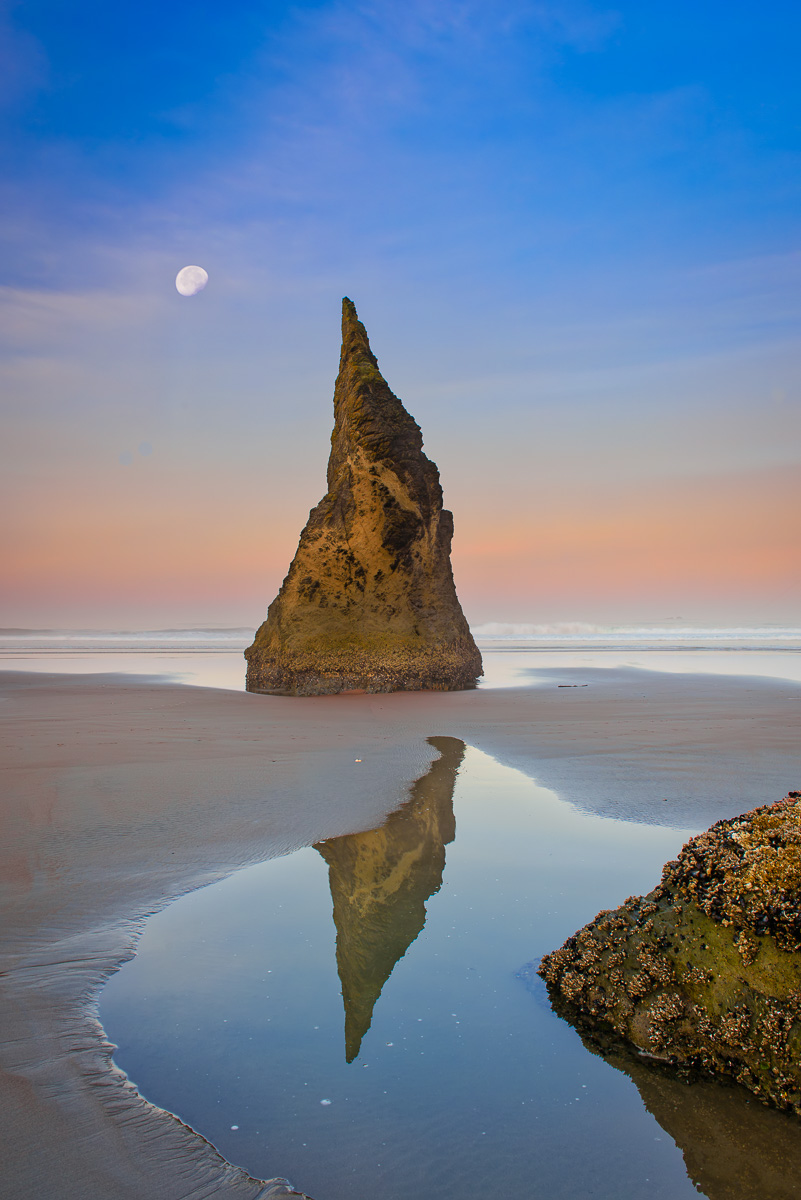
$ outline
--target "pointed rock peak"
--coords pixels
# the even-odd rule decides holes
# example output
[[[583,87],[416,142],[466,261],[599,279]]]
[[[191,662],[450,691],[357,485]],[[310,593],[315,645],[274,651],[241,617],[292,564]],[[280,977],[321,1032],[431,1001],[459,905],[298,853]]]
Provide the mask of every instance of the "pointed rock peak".
[[[366,357],[377,369],[377,361],[371,350],[367,333],[363,323],[359,320],[354,303],[347,296],[342,299],[342,359],[353,357]]]
[[[410,468],[417,474],[427,475],[436,470],[422,452],[423,440],[420,428],[382,376],[363,323],[359,320],[354,303],[345,296],[342,303],[342,347],[334,397],[335,426],[332,435],[332,453],[328,469],[328,491],[336,490],[336,476],[346,465],[357,446],[372,459],[392,462],[408,473]],[[419,478],[412,490],[427,489],[432,485]]]
[[[249,690],[307,695],[353,690],[380,691],[473,688],[483,667],[456,595],[450,564],[452,515],[444,509],[437,467],[423,454],[421,429],[383,378],[353,303],[345,297],[342,310],[342,353],[334,393],[334,424],[327,475],[327,491],[309,517],[283,585],[247,653]]]
[[[351,388],[361,385],[372,385],[373,390],[376,386],[384,391],[402,408],[399,401],[394,397],[379,370],[377,360],[370,347],[368,336],[364,325],[358,318],[355,306],[351,300],[345,297],[342,303],[342,343],[338,381],[338,391],[340,383]]]
[[[363,390],[363,385],[368,385],[369,392],[391,398],[397,408],[405,412],[401,403],[390,390],[379,369],[376,356],[372,352],[365,327],[358,317],[355,306],[346,296],[342,303],[342,342],[339,372],[336,386],[335,405],[337,397],[342,398],[344,393],[352,389]]]

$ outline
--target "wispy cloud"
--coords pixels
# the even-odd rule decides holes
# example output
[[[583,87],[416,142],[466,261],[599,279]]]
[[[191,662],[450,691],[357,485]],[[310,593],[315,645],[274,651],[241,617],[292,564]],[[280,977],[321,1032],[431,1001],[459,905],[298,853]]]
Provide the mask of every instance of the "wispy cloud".
[[[483,587],[480,543],[498,548],[512,525],[519,543],[531,526],[557,596],[558,571],[576,589],[590,576],[625,600],[624,568],[642,552],[643,528],[631,532],[628,510],[651,512],[672,570],[689,580],[705,550],[679,561],[687,505],[670,508],[670,496],[691,495],[704,525],[724,494],[740,519],[790,504],[801,421],[798,386],[801,261],[796,248],[797,177],[788,122],[775,137],[757,136],[755,108],[731,93],[732,64],[715,53],[720,32],[695,13],[692,54],[671,24],[626,5],[516,0],[325,0],[320,4],[217,9],[187,33],[184,0],[164,12],[158,42],[107,51],[117,9],[76,41],[58,6],[15,9],[12,49],[22,67],[9,84],[8,171],[3,193],[0,375],[7,428],[2,486],[21,523],[15,553],[39,546],[36,587],[68,571],[62,545],[71,528],[86,524],[71,585],[78,592],[98,546],[112,545],[114,524],[127,533],[114,570],[170,571],[169,553],[146,557],[160,524],[174,538],[202,512],[217,557],[243,589],[249,566],[226,532],[244,527],[278,576],[323,476],[338,348],[338,299],[354,297],[389,380],[420,421],[457,515],[457,547],[475,549],[474,595]],[[194,302],[176,297],[173,275],[189,261],[209,270],[209,288]],[[760,555],[757,537],[724,564],[732,597]],[[181,561],[187,577],[201,582],[210,543],[194,531]],[[610,570],[601,571],[607,534],[597,511],[620,530]],[[140,77],[152,54],[172,55],[172,70]],[[779,588],[779,551],[764,569]],[[751,81],[756,96],[767,90],[774,74]],[[142,440],[155,445],[147,463],[135,453]],[[109,567],[108,596],[125,590]],[[570,541],[570,563],[560,559],[559,538]],[[102,493],[105,525],[92,514]],[[719,528],[734,538],[734,517]]]

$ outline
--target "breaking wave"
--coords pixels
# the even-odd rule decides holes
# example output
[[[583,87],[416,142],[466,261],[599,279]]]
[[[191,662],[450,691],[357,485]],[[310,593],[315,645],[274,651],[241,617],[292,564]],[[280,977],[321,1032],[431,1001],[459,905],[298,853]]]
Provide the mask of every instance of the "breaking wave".
[[[0,629],[0,650],[33,651],[126,651],[139,652],[160,650],[187,651],[242,651],[253,639],[254,629],[237,627],[233,628],[177,629],[134,631]]]
[[[716,648],[801,649],[801,627],[773,625],[722,627],[663,625],[604,625],[581,622],[536,623],[491,621],[472,626],[472,634],[481,644],[515,643],[522,647],[557,648],[575,646],[616,649],[632,646],[640,648]],[[253,639],[254,629],[241,627],[224,628],[182,628],[136,631],[124,630],[0,629],[0,651],[102,652],[107,651],[241,652]]]
[[[559,647],[567,645],[580,645],[597,648],[619,648],[627,645],[660,648],[677,647],[710,648],[770,648],[801,649],[801,628],[775,625],[723,627],[681,626],[676,625],[654,626],[622,626],[571,622],[545,624],[488,622],[471,628],[474,637],[481,642],[513,642],[540,646]]]

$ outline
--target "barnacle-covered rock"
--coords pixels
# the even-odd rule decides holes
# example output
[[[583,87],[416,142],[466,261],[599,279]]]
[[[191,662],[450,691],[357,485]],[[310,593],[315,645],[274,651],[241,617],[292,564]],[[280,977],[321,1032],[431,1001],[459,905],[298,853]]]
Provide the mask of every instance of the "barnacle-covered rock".
[[[783,800],[730,820],[721,821],[685,845],[677,860],[665,865],[661,883],[645,897],[631,897],[617,910],[603,912],[556,951],[544,957],[539,968],[556,1009],[587,1036],[610,1048],[634,1050],[644,1061],[659,1061],[687,1072],[710,1072],[730,1077],[775,1106],[801,1114],[801,792],[790,792]]]

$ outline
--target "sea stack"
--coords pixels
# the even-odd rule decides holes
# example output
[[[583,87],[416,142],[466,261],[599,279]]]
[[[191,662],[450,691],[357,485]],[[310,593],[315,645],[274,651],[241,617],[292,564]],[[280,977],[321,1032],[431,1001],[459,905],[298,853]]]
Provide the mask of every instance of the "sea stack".
[[[422,431],[384,381],[353,303],[345,297],[342,306],[342,349],[334,396],[334,425],[327,475],[327,493],[310,514],[286,578],[245,656],[248,662],[246,686],[249,691],[304,696],[352,691],[453,690],[475,687],[483,663],[457,599],[450,562],[453,517],[443,506],[438,470],[422,451]]]
[[[633,1052],[640,1063],[734,1079],[767,1103],[801,1116],[801,792],[796,791],[774,804],[716,824],[686,844],[677,859],[665,865],[661,883],[645,897],[631,897],[617,910],[603,912],[540,963],[554,1008],[602,1053]]]

